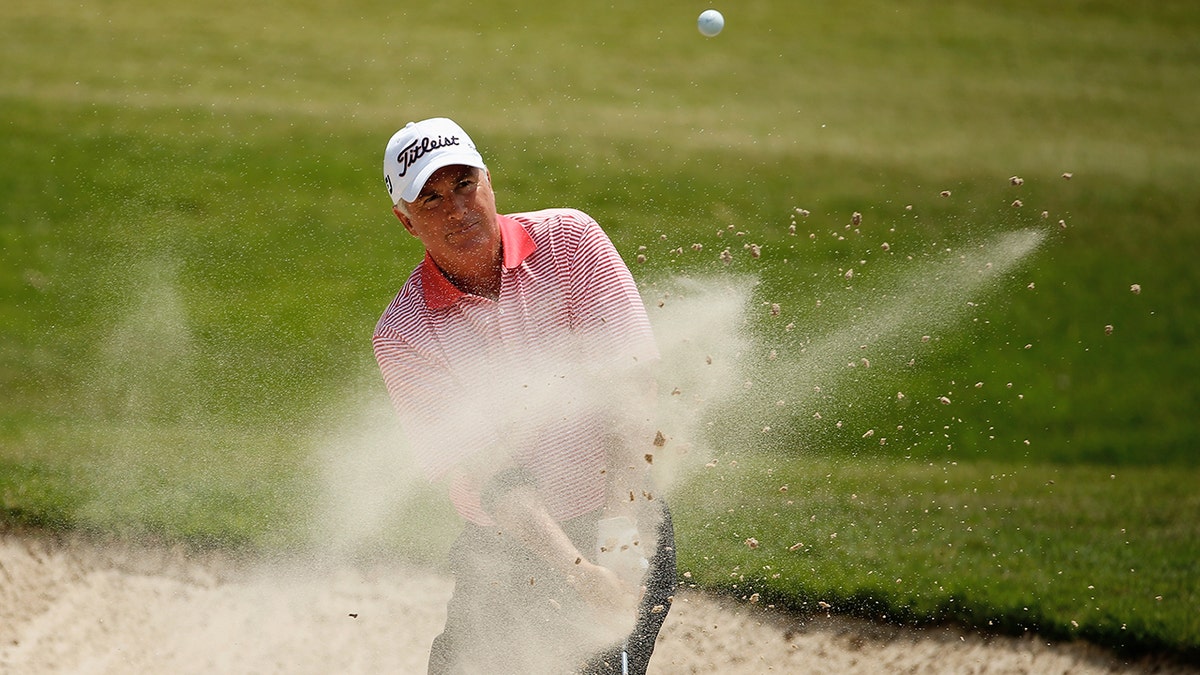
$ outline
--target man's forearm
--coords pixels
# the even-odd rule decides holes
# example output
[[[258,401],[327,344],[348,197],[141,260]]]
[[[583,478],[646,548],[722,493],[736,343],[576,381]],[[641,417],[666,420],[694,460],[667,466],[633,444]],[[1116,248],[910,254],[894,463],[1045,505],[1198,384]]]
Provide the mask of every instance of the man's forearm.
[[[583,598],[594,607],[617,612],[617,616],[632,615],[639,595],[636,586],[622,580],[616,572],[599,565],[579,550],[556,521],[552,518],[531,486],[519,486],[499,496],[494,503],[492,517],[503,530],[541,557],[554,569],[558,570]]]
[[[541,557],[555,569],[567,574],[576,566],[582,563],[585,556],[565,533],[559,523],[552,518],[534,489],[530,486],[522,485],[510,489],[495,499],[491,515],[502,530],[525,545]]]

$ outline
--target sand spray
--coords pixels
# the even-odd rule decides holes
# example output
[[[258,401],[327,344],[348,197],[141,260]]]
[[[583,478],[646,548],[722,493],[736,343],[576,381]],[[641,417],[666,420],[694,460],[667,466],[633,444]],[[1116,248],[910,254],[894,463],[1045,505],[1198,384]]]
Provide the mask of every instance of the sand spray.
[[[871,272],[838,269],[840,298],[824,294],[819,301],[802,287],[783,297],[768,297],[754,273],[719,273],[700,277],[670,276],[643,284],[644,298],[662,358],[656,367],[657,404],[651,415],[642,396],[610,387],[596,389],[581,378],[561,378],[577,364],[548,364],[535,375],[536,386],[528,387],[530,373],[513,373],[505,386],[523,388],[520,399],[496,400],[483,393],[470,404],[483,424],[496,416],[528,416],[546,421],[597,405],[628,404],[630,415],[647,421],[628,442],[651,456],[662,499],[667,499],[716,457],[755,452],[774,443],[768,430],[780,425],[834,423],[820,418],[823,397],[850,383],[870,387],[873,375],[903,366],[915,346],[928,336],[951,330],[977,309],[979,299],[999,286],[1045,239],[1039,230],[1021,230],[992,235],[965,245],[912,259],[864,291]],[[101,353],[99,374],[109,378],[91,400],[124,421],[123,447],[113,449],[96,473],[97,497],[84,509],[101,521],[114,516],[154,521],[154,509],[172,510],[203,498],[254,467],[236,459],[239,436],[195,415],[186,392],[196,384],[190,365],[196,354],[185,302],[179,292],[175,267],[153,259],[130,273],[131,292]],[[308,563],[264,568],[263,575],[285,585],[298,574],[315,574],[346,562],[390,560],[439,567],[459,525],[438,486],[429,484],[410,460],[405,438],[372,364],[365,362],[302,441],[312,490],[291,515],[304,522]],[[126,496],[150,485],[162,492],[144,512],[125,512]],[[182,449],[172,465],[163,466],[161,451],[143,456],[143,445],[162,442],[168,437]],[[547,653],[547,657],[586,652],[595,646],[579,642]],[[788,308],[799,303],[815,305],[791,319]],[[612,631],[598,631],[596,645],[612,637]]]

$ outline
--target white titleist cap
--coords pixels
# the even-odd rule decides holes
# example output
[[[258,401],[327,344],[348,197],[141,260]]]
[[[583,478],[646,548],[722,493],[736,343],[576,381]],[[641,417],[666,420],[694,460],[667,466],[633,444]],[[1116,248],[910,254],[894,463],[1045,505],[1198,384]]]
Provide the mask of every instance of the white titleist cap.
[[[412,202],[418,195],[426,182],[435,171],[443,167],[453,165],[465,165],[487,170],[482,157],[469,137],[459,125],[447,118],[432,118],[416,122],[411,122],[394,134],[388,142],[383,163],[385,183],[394,205],[402,199],[406,202]]]

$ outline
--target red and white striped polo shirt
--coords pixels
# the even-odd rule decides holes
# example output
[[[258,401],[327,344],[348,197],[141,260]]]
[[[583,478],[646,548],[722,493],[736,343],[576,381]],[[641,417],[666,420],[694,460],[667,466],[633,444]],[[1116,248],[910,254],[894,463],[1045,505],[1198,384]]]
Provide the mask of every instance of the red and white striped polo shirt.
[[[458,291],[428,257],[416,268],[378,322],[373,339],[375,354],[394,406],[408,435],[417,463],[431,481],[450,476],[450,497],[461,516],[484,526],[491,522],[480,506],[480,487],[490,472],[514,465],[532,474],[549,514],[561,522],[604,506],[606,443],[619,410],[625,377],[658,357],[643,303],[628,269],[599,224],[582,212],[563,208],[498,217],[504,257],[497,301]]]

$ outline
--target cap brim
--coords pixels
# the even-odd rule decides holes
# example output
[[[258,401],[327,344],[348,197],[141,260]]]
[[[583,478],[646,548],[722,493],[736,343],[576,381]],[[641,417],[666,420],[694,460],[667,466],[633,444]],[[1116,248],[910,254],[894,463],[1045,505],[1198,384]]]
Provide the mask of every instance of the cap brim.
[[[458,165],[464,165],[487,170],[479,154],[469,152],[456,152],[440,153],[436,158],[431,160],[419,171],[414,179],[398,197],[406,202],[411,202],[417,198],[429,178],[438,170],[447,166]]]

